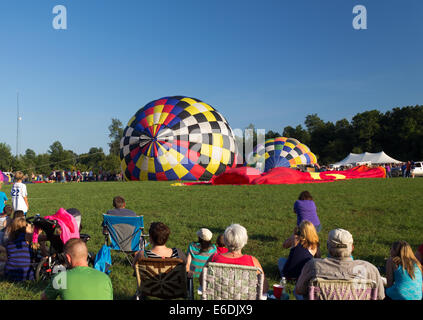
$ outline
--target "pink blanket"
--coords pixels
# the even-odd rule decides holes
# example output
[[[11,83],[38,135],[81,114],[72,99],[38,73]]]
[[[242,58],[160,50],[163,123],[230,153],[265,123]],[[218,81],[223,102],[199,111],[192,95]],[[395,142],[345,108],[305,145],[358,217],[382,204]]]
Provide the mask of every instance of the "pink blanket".
[[[78,225],[76,219],[64,209],[60,208],[54,215],[50,216],[42,217],[50,220],[56,220],[60,226],[61,230],[60,238],[64,244],[70,239],[74,238],[78,238],[80,237]],[[35,227],[34,230],[32,242],[34,243],[38,243],[38,231],[39,231],[37,227]]]

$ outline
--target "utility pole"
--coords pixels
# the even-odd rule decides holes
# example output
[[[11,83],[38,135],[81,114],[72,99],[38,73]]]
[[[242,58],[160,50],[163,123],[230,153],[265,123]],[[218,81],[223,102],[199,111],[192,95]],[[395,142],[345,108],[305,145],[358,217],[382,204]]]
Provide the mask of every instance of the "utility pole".
[[[19,93],[17,90],[17,125],[16,142],[16,158],[18,158],[19,154],[19,127],[20,129],[19,123],[21,119],[20,117],[19,106]]]

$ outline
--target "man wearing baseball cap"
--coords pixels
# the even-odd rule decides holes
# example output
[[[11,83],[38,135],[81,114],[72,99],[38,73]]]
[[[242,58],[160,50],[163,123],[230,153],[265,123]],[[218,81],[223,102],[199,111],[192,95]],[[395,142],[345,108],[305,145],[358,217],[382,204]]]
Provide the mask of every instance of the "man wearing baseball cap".
[[[383,281],[377,268],[369,262],[361,260],[353,260],[351,254],[354,248],[353,243],[353,238],[350,232],[346,230],[338,228],[329,232],[327,243],[329,257],[324,259],[313,259],[306,263],[303,268],[301,274],[296,283],[296,294],[306,296],[308,293],[308,288],[312,279],[317,278],[321,278],[331,280],[351,280],[356,279],[361,280],[368,279],[374,281],[377,286],[377,294],[379,300],[383,300],[385,296]]]

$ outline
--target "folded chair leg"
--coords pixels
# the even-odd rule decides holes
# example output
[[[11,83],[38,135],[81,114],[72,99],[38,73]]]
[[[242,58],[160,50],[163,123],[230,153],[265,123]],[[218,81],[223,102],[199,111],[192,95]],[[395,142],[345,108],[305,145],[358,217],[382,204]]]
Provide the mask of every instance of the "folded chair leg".
[[[193,279],[192,277],[188,277],[187,279],[187,283],[188,289],[187,287],[188,292],[187,296],[188,300],[194,300],[194,294],[193,283]]]

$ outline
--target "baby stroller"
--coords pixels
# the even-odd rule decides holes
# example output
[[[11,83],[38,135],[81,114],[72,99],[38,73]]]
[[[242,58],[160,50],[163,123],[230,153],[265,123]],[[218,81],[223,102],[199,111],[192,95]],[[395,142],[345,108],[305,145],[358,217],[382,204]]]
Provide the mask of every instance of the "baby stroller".
[[[60,235],[62,231],[58,221],[53,219],[47,219],[37,215],[36,216],[27,218],[27,221],[33,225],[38,238],[38,230],[42,230],[45,235],[40,236],[40,242],[49,242],[50,244],[47,255],[46,252],[42,252],[40,246],[33,247],[34,253],[34,259],[33,259],[36,281],[40,281],[49,279],[55,274],[66,269],[68,265],[66,257],[63,252],[64,248],[64,244]],[[80,234],[80,238],[86,242],[91,238],[88,234]],[[94,256],[89,251],[88,258],[88,263],[93,265]]]

